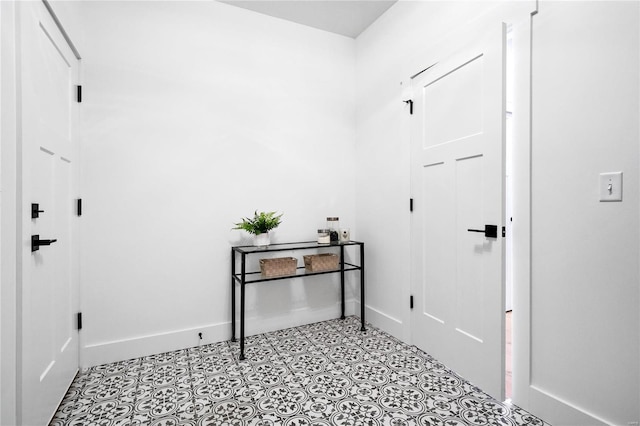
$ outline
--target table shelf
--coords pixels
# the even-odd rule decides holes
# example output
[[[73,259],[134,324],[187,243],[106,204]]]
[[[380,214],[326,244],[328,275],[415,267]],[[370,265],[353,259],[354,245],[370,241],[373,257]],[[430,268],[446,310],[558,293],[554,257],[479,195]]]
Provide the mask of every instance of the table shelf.
[[[339,273],[341,269],[335,269],[324,271],[311,272],[307,271],[305,267],[297,267],[295,274],[272,277],[264,277],[260,271],[245,273],[245,284],[249,284],[263,282],[287,279],[293,279],[303,277],[326,274]],[[344,272],[352,271],[362,269],[357,265],[345,262]],[[241,274],[235,274],[234,278],[237,283],[241,283],[242,279]]]
[[[342,247],[363,245],[363,243],[356,241],[349,241],[332,244],[322,244],[315,241],[308,241],[304,242],[295,242],[272,244],[268,246],[238,246],[232,247],[232,250],[238,253],[252,254],[257,253],[264,253],[294,250],[319,249],[329,249]]]

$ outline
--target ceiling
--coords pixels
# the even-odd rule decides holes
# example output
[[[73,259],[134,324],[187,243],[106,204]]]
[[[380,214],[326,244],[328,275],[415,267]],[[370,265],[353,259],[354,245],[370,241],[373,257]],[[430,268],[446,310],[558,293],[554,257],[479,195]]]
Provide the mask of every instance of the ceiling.
[[[398,0],[218,0],[225,3],[264,14],[319,29],[353,38],[355,38]]]

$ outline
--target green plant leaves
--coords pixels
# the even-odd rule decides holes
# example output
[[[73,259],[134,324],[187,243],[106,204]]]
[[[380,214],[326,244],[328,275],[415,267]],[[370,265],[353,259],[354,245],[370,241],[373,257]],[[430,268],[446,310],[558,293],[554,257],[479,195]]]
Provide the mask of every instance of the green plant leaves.
[[[233,229],[243,230],[251,234],[257,235],[263,233],[265,233],[279,226],[283,213],[278,215],[277,212],[262,212],[258,213],[256,209],[253,218],[242,218],[241,222],[234,224],[236,225]]]

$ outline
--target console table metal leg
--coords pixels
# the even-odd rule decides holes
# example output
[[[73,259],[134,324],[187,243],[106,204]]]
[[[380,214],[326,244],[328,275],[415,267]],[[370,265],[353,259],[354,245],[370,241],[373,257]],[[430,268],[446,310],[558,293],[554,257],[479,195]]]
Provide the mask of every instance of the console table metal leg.
[[[232,248],[231,253],[231,322],[232,334],[231,341],[236,342],[236,333],[235,304],[235,252]]]
[[[246,254],[242,253],[241,258],[241,298],[240,305],[241,303],[240,323],[240,354],[239,359],[244,361],[245,357],[244,353],[245,333],[245,282],[246,278],[245,273],[246,273],[245,268],[245,255]]]
[[[341,295],[341,319],[344,320],[345,318],[345,296],[344,263],[344,246],[340,245],[340,273]]]
[[[360,278],[361,308],[361,331],[366,331],[365,324],[365,265],[364,246],[363,242],[360,246]]]

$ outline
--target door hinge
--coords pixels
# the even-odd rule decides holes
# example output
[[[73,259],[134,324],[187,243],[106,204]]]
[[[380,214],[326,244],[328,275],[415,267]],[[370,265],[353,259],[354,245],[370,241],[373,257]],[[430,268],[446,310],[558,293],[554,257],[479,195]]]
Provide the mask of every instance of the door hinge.
[[[77,330],[81,330],[82,328],[82,314],[83,313],[79,312],[77,314]]]
[[[77,199],[76,212],[77,216],[81,216],[82,214],[82,199]]]
[[[506,228],[504,225],[502,228],[502,236],[503,238],[506,237]]]
[[[410,297],[410,309],[413,309],[414,305],[414,299],[412,294]]]
[[[44,210],[40,210],[40,207],[38,203],[32,203],[31,206],[31,217],[32,219],[39,218],[40,215],[39,214],[44,212]]]
[[[407,100],[403,101],[404,103],[409,104],[410,114],[411,115],[413,115],[413,100]]]
[[[77,102],[80,103],[82,102],[82,87],[81,85],[77,85]]]
[[[409,202],[410,212],[413,212],[413,198],[410,198],[410,204]]]

